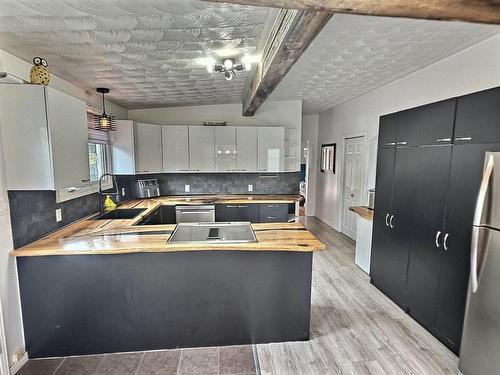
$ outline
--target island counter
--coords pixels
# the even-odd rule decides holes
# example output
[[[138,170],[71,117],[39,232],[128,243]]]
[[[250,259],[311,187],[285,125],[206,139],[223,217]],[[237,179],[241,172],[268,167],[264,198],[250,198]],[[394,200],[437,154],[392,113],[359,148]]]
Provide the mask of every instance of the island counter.
[[[31,244],[11,252],[17,258],[26,345],[30,358],[189,347],[212,346],[304,340],[309,338],[312,261],[313,252],[325,246],[299,223],[252,224],[257,239],[256,243],[206,244],[167,243],[168,239],[176,225],[134,226],[139,218],[128,220],[82,220]],[[155,206],[158,202],[143,201],[139,205]]]

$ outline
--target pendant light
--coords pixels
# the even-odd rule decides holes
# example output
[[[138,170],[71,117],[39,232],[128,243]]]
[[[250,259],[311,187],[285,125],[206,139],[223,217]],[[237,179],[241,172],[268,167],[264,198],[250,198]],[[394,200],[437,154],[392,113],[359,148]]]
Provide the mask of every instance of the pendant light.
[[[96,91],[102,94],[102,107],[103,113],[100,115],[95,117],[95,125],[96,129],[104,131],[112,131],[116,130],[116,127],[114,117],[106,113],[105,106],[105,100],[104,95],[110,91],[108,88],[97,88]]]

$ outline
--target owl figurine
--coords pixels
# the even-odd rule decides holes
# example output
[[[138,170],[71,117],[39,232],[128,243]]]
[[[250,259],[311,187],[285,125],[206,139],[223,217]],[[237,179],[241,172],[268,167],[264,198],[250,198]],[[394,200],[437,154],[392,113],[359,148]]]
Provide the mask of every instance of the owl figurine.
[[[34,65],[31,69],[30,78],[32,84],[41,84],[47,86],[50,80],[50,74],[47,68],[48,64],[44,58],[39,57],[35,57],[33,60]]]

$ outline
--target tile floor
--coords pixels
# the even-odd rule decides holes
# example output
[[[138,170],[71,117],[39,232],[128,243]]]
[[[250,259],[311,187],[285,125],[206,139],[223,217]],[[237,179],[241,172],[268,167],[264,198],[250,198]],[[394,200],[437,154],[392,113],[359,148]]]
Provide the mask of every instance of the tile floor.
[[[31,360],[19,371],[17,375],[256,375],[252,346],[228,346],[230,347],[184,349],[114,354]]]

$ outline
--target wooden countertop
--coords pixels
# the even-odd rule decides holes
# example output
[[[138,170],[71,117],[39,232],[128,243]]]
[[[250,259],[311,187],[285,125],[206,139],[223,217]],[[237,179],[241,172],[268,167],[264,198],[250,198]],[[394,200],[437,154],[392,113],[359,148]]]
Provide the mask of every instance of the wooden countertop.
[[[220,250],[262,251],[292,251],[307,252],[324,249],[325,245],[318,240],[301,223],[272,223],[252,224],[257,239],[257,243],[218,244],[190,243],[166,243],[176,225],[147,225],[135,226],[142,218],[161,205],[220,203],[294,203],[299,196],[252,196],[252,200],[245,196],[196,196],[188,200],[184,197],[162,197],[143,200],[135,200],[126,202],[118,208],[147,208],[144,212],[132,219],[108,220],[94,220],[87,218],[69,225],[39,240],[11,252],[11,255],[19,257],[28,256],[110,254],[119,254],[145,252],[172,252],[187,251]]]
[[[349,207],[349,210],[355,213],[368,220],[373,220],[373,216],[374,212],[373,210],[365,206],[351,206],[353,207]]]

